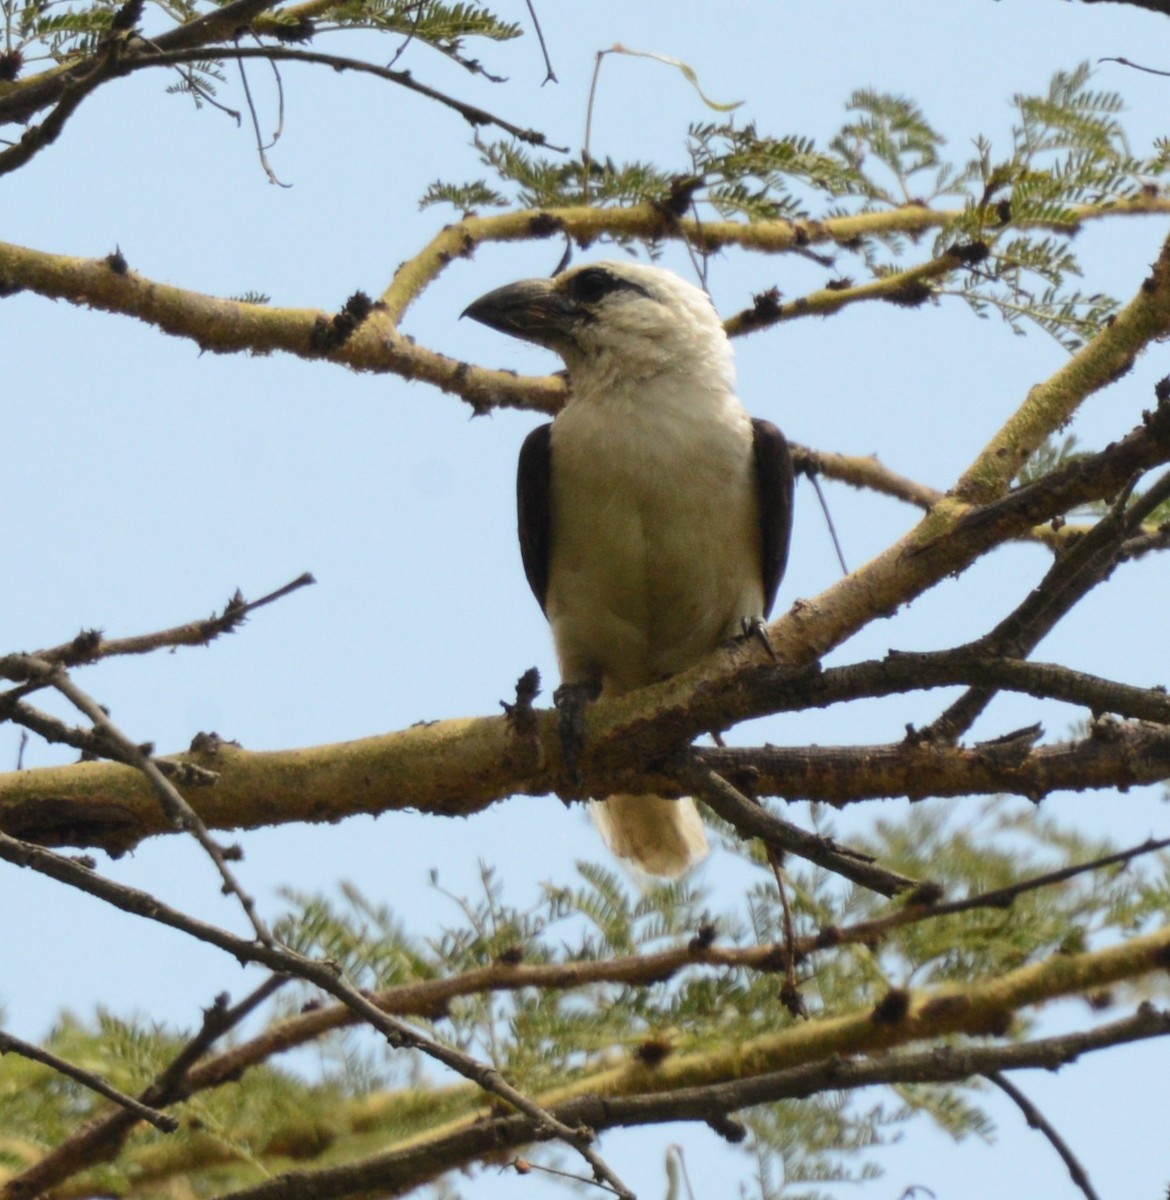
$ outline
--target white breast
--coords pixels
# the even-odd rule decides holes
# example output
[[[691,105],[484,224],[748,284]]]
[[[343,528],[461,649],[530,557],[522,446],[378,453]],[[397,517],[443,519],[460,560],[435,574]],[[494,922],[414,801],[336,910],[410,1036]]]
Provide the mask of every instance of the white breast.
[[[627,390],[577,396],[554,422],[552,434],[552,543],[547,608],[565,681],[599,680],[607,693],[618,694],[685,669],[739,630],[742,617],[761,617],[764,603],[760,552],[759,513],[749,417],[724,385],[697,389],[694,379],[666,374]]]

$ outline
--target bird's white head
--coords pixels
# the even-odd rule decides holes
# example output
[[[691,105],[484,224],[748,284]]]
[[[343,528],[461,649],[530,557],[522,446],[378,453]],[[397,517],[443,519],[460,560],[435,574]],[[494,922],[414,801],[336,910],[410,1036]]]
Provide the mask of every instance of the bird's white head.
[[[705,292],[664,268],[631,262],[607,261],[581,266],[550,279],[525,280],[492,291],[470,305],[464,314],[489,326],[556,351],[566,363],[576,391],[605,388],[612,379],[630,383],[665,375],[682,375],[730,390],[733,385],[732,349],[713,305]]]

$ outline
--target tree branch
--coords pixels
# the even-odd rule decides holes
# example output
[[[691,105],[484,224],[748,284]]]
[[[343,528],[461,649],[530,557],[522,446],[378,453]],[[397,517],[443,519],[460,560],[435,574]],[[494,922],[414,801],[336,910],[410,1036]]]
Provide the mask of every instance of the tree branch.
[[[823,1092],[902,1083],[934,1084],[958,1081],[995,1070],[1040,1069],[1055,1070],[1089,1052],[1170,1034],[1170,1017],[1144,1003],[1134,1016],[1091,1031],[1008,1046],[939,1046],[923,1052],[856,1058],[833,1055],[822,1061],[738,1079],[663,1090],[654,1089],[653,1071],[643,1072],[647,1090],[618,1097],[591,1095],[556,1102],[552,1109],[565,1121],[584,1120],[594,1129],[638,1126],[683,1120],[710,1121],[753,1106],[788,1099],[802,1099]],[[228,1194],[223,1200],[328,1200],[360,1193],[402,1194],[434,1180],[449,1170],[544,1139],[539,1129],[522,1117],[466,1122],[400,1150],[392,1150],[357,1163],[310,1172],[290,1173]]]
[[[668,219],[659,208],[649,204],[622,209],[580,207],[512,212],[488,217],[469,216],[443,230],[421,253],[400,267],[372,314],[349,337],[323,349],[315,332],[323,314],[316,310],[290,309],[225,300],[158,283],[130,271],[114,272],[105,261],[73,258],[0,243],[0,294],[21,289],[134,317],[173,335],[192,339],[201,349],[224,353],[282,351],[303,357],[320,357],[361,370],[393,373],[459,395],[480,412],[502,405],[554,413],[564,402],[565,382],[559,377],[525,377],[478,367],[417,345],[396,329],[410,304],[450,262],[469,256],[479,244],[535,239],[561,233],[587,244],[603,234],[656,239],[671,237],[782,253],[810,242],[848,242],[875,232],[901,231],[911,233],[938,226],[947,214],[917,207],[817,221],[733,222],[703,223]],[[893,283],[881,282],[848,291],[824,290],[789,309],[791,316],[830,311],[851,299],[888,299]],[[1141,198],[1109,207],[1108,215],[1170,210],[1170,198]],[[1136,331],[1128,329],[1114,340],[1119,346]],[[1106,214],[1078,210],[1082,220]],[[919,267],[890,278],[907,279]],[[1136,342],[1128,348],[1130,357],[1140,346]]]
[[[247,601],[238,589],[219,614],[153,633],[120,639],[106,639],[100,630],[84,630],[71,641],[27,656],[17,654],[0,657],[0,676],[16,681],[28,678],[22,671],[22,660],[29,658],[68,668],[91,664],[107,657],[146,654],[165,647],[206,646],[221,635],[233,632],[243,624],[252,613],[316,581],[311,573],[305,572],[287,584],[253,601]]]
[[[1165,475],[1132,504],[1127,504],[1137,479],[1132,480],[1115,500],[1109,513],[1053,563],[1043,580],[1012,613],[972,646],[987,653],[1025,659],[1067,613],[1094,588],[1106,580],[1119,562],[1127,540],[1170,495],[1170,474]],[[990,689],[971,689],[961,697],[919,735],[930,740],[955,740],[974,724],[996,693]]]
[[[882,867],[868,855],[862,854],[823,836],[812,834],[768,812],[761,806],[750,801],[716,772],[690,757],[680,768],[677,777],[682,786],[703,800],[715,813],[733,826],[744,837],[757,837],[776,852],[795,854],[843,877],[888,897],[913,889],[920,882]]]
[[[1036,802],[1059,791],[1122,790],[1170,779],[1170,728],[1145,722],[1094,721],[1087,738],[1037,747],[1038,731],[1029,730],[971,747],[941,745],[913,736],[897,743],[834,747],[823,746],[695,748],[701,762],[731,779],[740,780],[755,796],[778,796],[790,801],[809,800],[841,807],[860,801],[905,797],[911,800],[979,795],[1015,794]],[[670,782],[664,771],[661,784],[653,774],[645,781],[661,792]]]

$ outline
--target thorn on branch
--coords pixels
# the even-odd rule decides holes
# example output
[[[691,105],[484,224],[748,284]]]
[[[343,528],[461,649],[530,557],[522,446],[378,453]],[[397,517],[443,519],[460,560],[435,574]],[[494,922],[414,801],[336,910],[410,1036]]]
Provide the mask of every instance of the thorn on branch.
[[[188,752],[194,754],[201,754],[211,758],[217,757],[222,747],[226,745],[237,748],[241,745],[238,741],[224,739],[214,731],[208,732],[199,731],[195,734],[191,741]]]
[[[902,308],[918,308],[933,298],[934,293],[932,288],[927,284],[918,280],[911,279],[906,281],[897,289],[885,294],[881,298],[886,302]]]
[[[127,0],[114,15],[109,28],[111,35],[130,32],[137,28],[141,20],[145,4],[143,0]]]
[[[365,292],[359,290],[348,298],[340,311],[330,321],[323,317],[317,317],[310,335],[310,348],[315,353],[324,355],[337,350],[348,341],[374,310],[385,307],[381,302],[373,302]]]
[[[118,275],[123,276],[127,274],[129,269],[128,263],[121,251],[119,246],[116,246],[115,250],[106,256],[105,261],[106,266],[113,272]]]
[[[641,1064],[649,1068],[657,1067],[673,1052],[673,1048],[665,1038],[657,1037],[648,1040],[640,1044],[635,1051],[635,1056]]]
[[[690,209],[696,192],[706,182],[702,175],[677,175],[671,178],[667,198],[656,205],[666,215],[676,219],[684,217]]]
[[[710,948],[716,940],[717,934],[717,926],[710,921],[702,925],[688,944],[688,951],[693,954],[701,954]]]
[[[528,222],[528,234],[534,238],[544,238],[549,237],[563,230],[564,224],[562,219],[551,214],[542,212],[534,215]]]
[[[934,906],[942,900],[945,893],[941,884],[928,880],[923,882],[906,894],[905,902],[907,906]]]
[[[100,649],[103,639],[103,632],[99,629],[87,629],[79,632],[70,644],[70,661],[72,665],[80,665],[94,661],[100,656]]]
[[[807,1020],[810,1016],[807,1004],[796,982],[787,979],[781,987],[779,995],[782,1004],[792,1017],[802,1020]]]
[[[760,327],[780,320],[782,293],[778,287],[773,286],[760,293],[753,294],[752,307],[743,314],[745,329]]]
[[[23,56],[19,48],[0,53],[0,82],[14,82],[18,77],[23,65]]]
[[[526,670],[519,678],[515,686],[515,703],[509,703],[501,700],[500,703],[509,726],[516,734],[525,735],[535,732],[535,716],[532,703],[540,693],[541,678],[537,668],[533,667]]]
[[[892,988],[875,1006],[871,1015],[872,1022],[879,1025],[898,1025],[908,1016],[911,1001],[909,992],[903,989]]]
[[[955,244],[948,248],[947,254],[964,266],[972,266],[984,261],[990,256],[990,248],[985,242],[979,241]]]
[[[520,769],[537,767],[540,757],[540,744],[536,713],[532,703],[540,693],[540,673],[534,666],[525,671],[517,681],[515,688],[515,703],[500,701],[511,737],[509,755],[515,766]]]
[[[744,1125],[730,1117],[723,1115],[715,1115],[707,1119],[707,1125],[718,1135],[731,1144],[740,1144],[746,1139],[748,1130]]]
[[[290,44],[310,42],[315,34],[316,28],[313,21],[305,17],[294,20],[276,19],[271,26],[265,26],[264,33],[271,36],[280,42]]]

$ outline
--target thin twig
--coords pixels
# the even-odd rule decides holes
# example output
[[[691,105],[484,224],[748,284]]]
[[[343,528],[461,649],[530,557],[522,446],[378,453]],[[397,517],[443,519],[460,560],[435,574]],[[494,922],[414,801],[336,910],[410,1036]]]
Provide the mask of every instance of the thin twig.
[[[261,58],[271,61],[291,61],[332,67],[338,71],[352,71],[370,75],[405,88],[454,111],[473,126],[493,126],[526,143],[565,153],[568,149],[550,144],[543,134],[531,128],[523,128],[505,120],[480,107],[460,100],[418,81],[407,71],[400,71],[358,59],[281,45],[267,45],[259,47],[244,47],[236,45],[173,50],[127,57],[122,64],[122,70],[131,72],[158,66],[170,66],[207,60],[210,56],[216,59],[246,59]]]
[[[927,512],[945,497],[943,492],[894,472],[874,456],[854,456],[813,449],[796,443],[790,443],[795,468],[811,478],[825,477],[857,489],[864,489],[902,501]]]
[[[183,646],[204,646],[223,634],[231,633],[243,623],[251,613],[317,581],[311,572],[305,572],[287,584],[253,601],[246,601],[238,590],[219,614],[153,633],[120,639],[106,639],[97,631],[85,631],[71,642],[38,651],[31,656],[11,655],[0,657],[0,676],[15,680],[27,678],[20,671],[20,662],[27,657],[67,667],[86,665],[107,657],[144,654],[163,648]],[[49,686],[42,682],[37,687]]]
[[[559,82],[553,68],[541,26],[532,0],[526,0],[528,10],[536,32],[546,68],[546,76],[542,83],[542,87],[549,82]]]
[[[42,1048],[26,1042],[6,1032],[0,1031],[0,1054],[13,1053],[42,1064],[112,1101],[138,1119],[145,1120],[164,1133],[174,1132],[179,1127],[176,1119],[123,1093],[99,1075],[84,1069]]]
[[[843,551],[834,522],[818,478],[815,473],[809,472],[806,476],[814,488],[832,540],[841,570],[843,575],[848,575],[848,569]]]
[[[413,9],[411,24],[402,41],[387,64],[387,68],[392,68],[404,54],[415,38],[418,26],[421,20],[425,7],[423,0],[419,0],[412,5]]]
[[[1097,61],[1101,63],[1107,63],[1111,62],[1147,73],[1159,76],[1170,76],[1170,71],[1162,70],[1144,66],[1133,62],[1123,57],[1103,57]]]
[[[749,800],[725,779],[688,753],[677,773],[680,783],[697,794],[716,814],[734,826],[741,835],[757,837],[770,847],[799,856],[885,896],[893,896],[918,886],[920,882],[882,867],[869,856],[843,846],[831,839],[813,834],[779,818]]]
[[[783,950],[785,981],[781,991],[781,1000],[787,1010],[794,1016],[808,1018],[808,1007],[800,992],[796,972],[796,935],[794,918],[788,897],[782,856],[772,845],[764,844],[769,864],[773,872],[782,911],[784,933]]]
[[[1085,1169],[1068,1145],[1031,1100],[999,1071],[983,1072],[984,1077],[1008,1095],[1023,1113],[1028,1125],[1041,1133],[1049,1142],[1065,1164],[1073,1181],[1084,1194],[1087,1200],[1101,1200],[1092,1185]]]
[[[243,58],[237,58],[237,65],[253,127],[258,155],[269,182],[283,188],[289,188],[293,185],[285,183],[278,178],[267,157],[266,150],[276,143],[279,133],[270,142],[266,144],[261,131],[257,112],[251,91]],[[275,70],[275,65],[270,57],[266,57]],[[240,49],[237,41],[236,50]]]
[[[587,207],[590,203],[590,184],[592,168],[591,143],[593,113],[601,64],[608,50],[596,51],[594,67],[587,102],[584,141],[582,152],[582,203]]]

